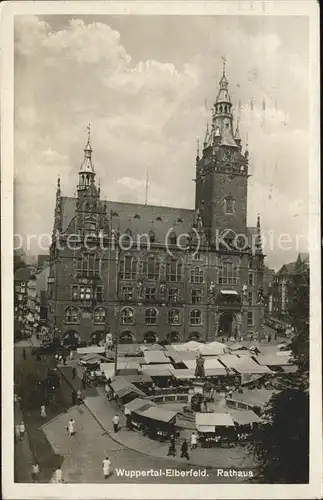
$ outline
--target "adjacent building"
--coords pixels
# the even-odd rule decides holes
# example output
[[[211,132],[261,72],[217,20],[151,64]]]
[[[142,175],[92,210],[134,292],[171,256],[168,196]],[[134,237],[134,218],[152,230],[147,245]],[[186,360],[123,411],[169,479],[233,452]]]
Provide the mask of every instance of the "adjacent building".
[[[208,127],[201,151],[199,146],[196,157],[195,194],[195,208],[187,209],[108,201],[102,200],[92,159],[92,149],[89,132],[83,160],[78,175],[76,198],[63,196],[58,178],[52,243],[50,251],[50,272],[48,280],[48,311],[50,328],[67,341],[74,338],[86,341],[97,340],[109,331],[123,342],[185,341],[191,339],[210,341],[218,337],[245,335],[248,331],[261,333],[263,326],[264,305],[263,288],[264,266],[259,215],[254,228],[247,227],[248,149],[242,145],[238,124],[234,127],[232,105],[226,76],[223,72],[213,110],[211,128]]]
[[[283,265],[275,275],[272,282],[271,298],[272,306],[272,314],[273,316],[281,319],[288,318],[288,312],[290,297],[292,290],[291,283],[292,285],[292,278],[294,274],[303,270],[307,270],[309,267],[309,254],[305,253],[299,253],[296,261]]]
[[[35,268],[24,266],[26,267],[21,267],[15,272],[14,279],[14,300],[15,338],[28,337],[35,333],[39,323],[39,304],[37,300],[36,287],[36,279]]]

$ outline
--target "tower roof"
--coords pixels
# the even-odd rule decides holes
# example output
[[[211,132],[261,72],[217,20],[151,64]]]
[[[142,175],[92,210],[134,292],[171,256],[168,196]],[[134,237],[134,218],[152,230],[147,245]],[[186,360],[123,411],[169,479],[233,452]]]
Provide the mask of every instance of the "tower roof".
[[[223,73],[219,83],[219,91],[216,99],[216,103],[224,102],[225,103],[230,103],[231,105],[231,100],[228,91],[228,81],[226,77],[225,70],[225,64],[226,60],[223,56]]]
[[[90,123],[87,128],[88,133],[88,137],[87,142],[84,149],[84,158],[82,164],[81,163],[80,173],[94,173],[94,167],[92,161],[92,149],[90,139],[90,134],[91,132]]]

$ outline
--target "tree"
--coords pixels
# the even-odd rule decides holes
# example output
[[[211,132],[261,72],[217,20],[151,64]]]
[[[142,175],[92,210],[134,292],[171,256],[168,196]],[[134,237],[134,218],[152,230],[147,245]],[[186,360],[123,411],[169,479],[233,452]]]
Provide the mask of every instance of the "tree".
[[[255,478],[255,482],[299,484],[307,483],[309,479],[309,269],[300,262],[291,278],[289,288],[289,317],[295,332],[290,344],[293,364],[297,366],[297,371],[284,376],[282,379],[285,389],[272,397],[263,416],[263,423],[260,427],[255,437],[255,443],[253,447],[254,454],[258,461],[258,473]]]

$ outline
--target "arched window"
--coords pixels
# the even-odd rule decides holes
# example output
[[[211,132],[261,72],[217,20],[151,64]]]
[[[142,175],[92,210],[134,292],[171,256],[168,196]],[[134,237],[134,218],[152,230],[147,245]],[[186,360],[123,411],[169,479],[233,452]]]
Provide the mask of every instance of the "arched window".
[[[171,309],[168,314],[168,323],[171,325],[178,325],[182,322],[181,321],[180,311],[176,309]]]
[[[119,341],[120,344],[132,344],[133,342],[133,335],[131,332],[125,331],[120,334]]]
[[[193,283],[203,283],[204,281],[204,271],[197,266],[192,269],[190,275],[190,282]]]
[[[190,312],[190,324],[193,325],[200,325],[202,322],[202,315],[200,310],[195,309]]]
[[[156,258],[155,256],[148,256],[146,260],[143,263],[143,273],[144,277],[148,280],[158,280],[159,276],[160,263],[159,262]]]
[[[98,307],[94,309],[93,314],[93,322],[99,324],[105,323],[106,317],[106,312],[104,308],[102,307]]]
[[[200,338],[200,334],[197,332],[194,332],[190,333],[188,337],[188,341],[195,340],[193,341],[198,341]]]
[[[182,263],[181,261],[174,258],[171,258],[167,261],[166,266],[166,281],[173,282],[178,282],[182,280]]]
[[[145,313],[145,321],[146,325],[156,325],[157,323],[157,316],[158,314],[156,309],[152,308],[148,308]]]
[[[180,334],[177,332],[172,331],[171,333],[167,334],[166,339],[171,343],[176,343],[180,341]]]
[[[73,306],[70,306],[65,309],[65,313],[64,318],[65,323],[72,324],[78,324],[79,322],[79,310],[78,308]]]
[[[237,264],[230,261],[226,261],[228,262],[222,262],[219,267],[218,270],[218,283],[221,284],[237,284],[239,280],[239,267]]]
[[[86,221],[85,219],[84,227],[85,233],[86,235],[95,237],[97,228],[96,221],[93,219],[87,219]]]
[[[135,318],[134,311],[133,309],[129,307],[126,307],[122,309],[120,315],[120,320],[121,324],[127,324],[125,325],[134,324]]]
[[[152,344],[158,342],[158,338],[156,334],[153,332],[147,332],[144,336],[144,343],[150,343]]]
[[[224,200],[224,212],[227,214],[234,214],[235,212],[235,201],[233,197],[231,196],[227,196]]]
[[[122,258],[121,258],[119,267],[120,269],[120,279],[128,280],[132,280],[136,278],[136,272],[137,262],[136,258],[130,255],[127,255]]]

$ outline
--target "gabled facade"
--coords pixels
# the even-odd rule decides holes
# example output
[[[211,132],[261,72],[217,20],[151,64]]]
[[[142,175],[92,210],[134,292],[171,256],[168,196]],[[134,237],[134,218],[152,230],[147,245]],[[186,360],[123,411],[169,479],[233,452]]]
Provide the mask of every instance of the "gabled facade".
[[[264,269],[259,216],[255,228],[247,228],[248,150],[243,152],[238,126],[234,134],[232,108],[226,76],[223,72],[212,118],[212,128],[207,131],[202,152],[198,151],[196,162],[196,193],[194,209],[186,209],[118,202],[102,201],[96,181],[89,134],[78,178],[76,198],[63,197],[58,179],[52,244],[50,252],[50,273],[48,291],[50,323],[53,330],[67,341],[73,337],[87,342],[98,339],[109,331],[118,336],[121,342],[152,342],[156,340],[185,341],[189,339],[212,340],[217,337],[233,336],[238,337],[249,331],[261,333],[263,326],[263,273]]]

